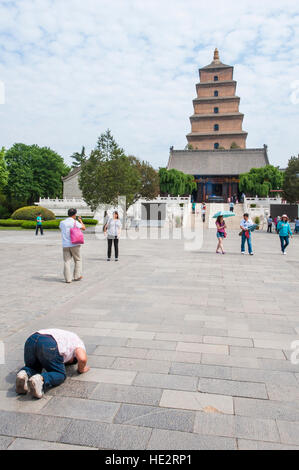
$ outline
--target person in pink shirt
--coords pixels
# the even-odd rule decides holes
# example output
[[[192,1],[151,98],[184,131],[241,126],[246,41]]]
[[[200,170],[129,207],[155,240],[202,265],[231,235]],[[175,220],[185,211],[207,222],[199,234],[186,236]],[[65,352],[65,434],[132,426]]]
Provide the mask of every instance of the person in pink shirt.
[[[35,398],[41,398],[47,390],[63,383],[66,378],[66,372],[65,365],[78,364],[77,371],[81,374],[89,371],[87,364],[87,356],[85,346],[83,342],[75,333],[58,329],[47,329],[37,331],[27,339],[24,348],[24,359],[25,365],[18,373],[16,379],[16,392],[19,394],[25,394],[29,391]]]
[[[221,249],[222,254],[226,254],[225,253],[223,246],[223,239],[226,238],[226,224],[225,224],[223,216],[218,216],[216,222],[215,222],[217,230],[217,238],[218,242],[216,250],[217,255],[218,254],[220,253],[219,250]]]

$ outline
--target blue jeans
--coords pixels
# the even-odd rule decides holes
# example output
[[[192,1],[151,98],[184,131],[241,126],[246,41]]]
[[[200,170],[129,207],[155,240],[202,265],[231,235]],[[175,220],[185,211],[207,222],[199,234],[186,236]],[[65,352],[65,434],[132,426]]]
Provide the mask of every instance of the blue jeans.
[[[66,373],[63,356],[59,354],[58,347],[56,341],[50,336],[35,333],[27,339],[24,348],[24,358],[25,366],[21,370],[25,370],[30,379],[30,377],[36,374],[41,374],[44,381],[44,392],[48,389],[59,385],[65,381]]]
[[[289,236],[280,236],[281,245],[281,249],[284,254],[284,252],[285,250],[289,244]]]
[[[245,242],[247,241],[248,246],[248,250],[249,254],[253,252],[252,247],[251,234],[249,231],[249,237],[248,239],[245,235],[245,233],[243,230],[242,234],[241,243],[241,252],[245,252]]]

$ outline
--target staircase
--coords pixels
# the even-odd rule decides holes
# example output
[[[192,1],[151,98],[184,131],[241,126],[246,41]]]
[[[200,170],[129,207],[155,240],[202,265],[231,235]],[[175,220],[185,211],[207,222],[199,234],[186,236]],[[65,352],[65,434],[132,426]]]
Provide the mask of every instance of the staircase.
[[[212,219],[214,214],[220,211],[229,211],[229,203],[208,203],[207,208],[206,221],[205,228],[211,228],[216,229],[215,225],[216,219]],[[225,220],[227,226],[227,230],[239,230],[242,217],[244,212],[243,208],[243,204],[235,204],[234,209],[235,216],[227,218]]]

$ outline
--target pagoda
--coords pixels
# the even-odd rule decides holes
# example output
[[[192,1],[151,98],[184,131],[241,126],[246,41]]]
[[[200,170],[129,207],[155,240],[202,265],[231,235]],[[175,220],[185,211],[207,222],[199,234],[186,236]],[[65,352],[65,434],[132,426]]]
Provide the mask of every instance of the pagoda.
[[[267,145],[259,148],[246,148],[247,132],[243,131],[242,127],[244,115],[239,110],[240,99],[236,94],[236,83],[233,79],[233,66],[223,64],[220,60],[218,49],[215,49],[212,64],[199,69],[200,82],[196,86],[197,98],[193,100],[194,114],[190,117],[191,125],[191,132],[187,136],[188,145],[182,150],[176,150],[171,145],[167,169],[175,169],[194,176],[198,188],[192,194],[193,201],[225,202],[233,196],[240,198],[239,182],[241,174],[248,172],[252,168],[260,168],[269,164]]]
[[[233,78],[233,66],[223,64],[220,60],[217,47],[214,52],[214,58],[211,64],[199,69],[200,83],[196,84],[197,98],[193,100],[194,114],[190,117],[191,125],[191,133],[187,134],[188,146],[191,149],[206,150],[215,149],[246,148],[246,143],[247,133],[242,130],[242,126],[244,115],[239,112],[239,107],[240,99],[236,94],[236,82]]]

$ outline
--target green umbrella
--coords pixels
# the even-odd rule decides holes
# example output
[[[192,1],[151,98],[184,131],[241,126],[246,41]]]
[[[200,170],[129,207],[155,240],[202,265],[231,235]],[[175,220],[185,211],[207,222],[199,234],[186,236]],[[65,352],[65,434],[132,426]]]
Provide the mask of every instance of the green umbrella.
[[[219,218],[217,217],[222,216],[224,218],[226,218],[231,217],[236,215],[236,214],[230,211],[220,211],[215,214],[214,214],[213,218]]]

